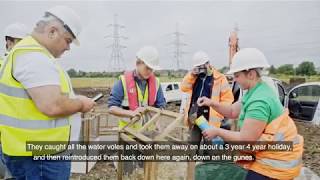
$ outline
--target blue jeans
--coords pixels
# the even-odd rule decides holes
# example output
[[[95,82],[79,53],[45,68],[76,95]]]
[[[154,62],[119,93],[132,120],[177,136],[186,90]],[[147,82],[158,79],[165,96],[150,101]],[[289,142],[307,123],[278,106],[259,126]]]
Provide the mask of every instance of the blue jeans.
[[[8,156],[3,154],[3,159],[7,167],[11,173],[13,177],[17,180],[68,180],[70,176],[71,165],[71,161],[61,161],[37,160],[33,160],[33,157],[18,157]]]

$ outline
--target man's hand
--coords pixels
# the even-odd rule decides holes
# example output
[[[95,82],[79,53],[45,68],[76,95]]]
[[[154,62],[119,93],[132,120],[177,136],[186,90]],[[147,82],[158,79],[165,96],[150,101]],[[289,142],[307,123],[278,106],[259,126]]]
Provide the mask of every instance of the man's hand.
[[[135,110],[130,112],[133,112],[131,113],[131,117],[139,116],[143,115],[141,114],[147,109],[144,107],[139,107]]]
[[[209,106],[209,107],[213,105],[213,101],[212,100],[208,98],[203,96],[203,97],[198,98],[197,103],[199,107],[204,106]]]
[[[90,111],[96,104],[92,99],[85,96],[80,95],[76,97],[78,98],[77,99],[81,101],[82,103],[82,107],[81,112],[85,113],[86,112]]]
[[[191,75],[194,77],[197,77],[198,75],[197,67],[193,67],[191,71]]]
[[[210,140],[218,136],[218,129],[214,127],[212,127],[212,128],[204,130],[202,133],[205,139],[206,138],[208,140]]]

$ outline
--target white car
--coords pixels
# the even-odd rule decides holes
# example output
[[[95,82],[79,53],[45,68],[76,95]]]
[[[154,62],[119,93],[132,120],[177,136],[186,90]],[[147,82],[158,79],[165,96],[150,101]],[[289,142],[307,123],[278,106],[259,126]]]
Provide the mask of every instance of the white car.
[[[313,124],[320,125],[320,82],[310,82],[308,83],[304,83],[297,86],[296,86],[290,90],[288,94],[288,98],[286,102],[286,107],[288,107],[290,114],[291,117],[302,120],[312,122]]]
[[[167,103],[172,102],[176,102],[181,103],[181,102],[183,95],[182,91],[180,89],[180,82],[164,82],[166,83],[161,83],[161,87],[163,91],[164,95],[165,98]]]

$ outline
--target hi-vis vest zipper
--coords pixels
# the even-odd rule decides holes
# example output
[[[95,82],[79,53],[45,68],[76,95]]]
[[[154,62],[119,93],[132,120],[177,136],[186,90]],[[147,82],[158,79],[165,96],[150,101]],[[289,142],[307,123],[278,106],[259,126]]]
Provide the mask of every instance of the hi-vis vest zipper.
[[[29,36],[20,41],[9,53],[8,58],[2,66],[0,73],[0,102],[1,106],[0,111],[0,123],[2,150],[4,154],[12,156],[30,156],[34,155],[31,151],[27,151],[26,143],[29,142],[61,142],[67,145],[69,143],[70,127],[69,117],[56,118],[47,116],[40,111],[38,109],[23,85],[14,79],[12,73],[12,69],[17,56],[33,52],[40,52],[47,56],[51,59],[54,60],[53,56],[33,38]],[[71,86],[68,81],[68,77],[60,66],[56,64],[56,67],[59,73],[60,79],[61,93],[68,95],[71,91]],[[53,154],[58,152],[49,152]],[[44,154],[48,154],[48,152],[44,152]]]

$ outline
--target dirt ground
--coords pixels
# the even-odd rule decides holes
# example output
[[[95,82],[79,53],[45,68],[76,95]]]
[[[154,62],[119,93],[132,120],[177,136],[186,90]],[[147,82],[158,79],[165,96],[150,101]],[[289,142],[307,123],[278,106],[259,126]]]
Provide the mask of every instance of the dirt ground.
[[[317,127],[312,124],[297,120],[295,120],[299,132],[304,138],[304,152],[303,159],[304,165],[312,170],[317,174],[320,175],[320,130],[319,132],[320,127]],[[77,180],[79,179],[83,180],[100,179],[116,179],[117,175],[113,163],[107,162],[98,162],[91,171],[87,174],[73,174],[71,179]],[[172,162],[168,163],[162,163],[158,169],[160,179],[176,180],[183,179],[184,175],[185,175],[186,163],[175,163]],[[107,101],[110,92],[110,88],[88,88],[86,89],[76,89],[76,93],[86,95],[92,97],[100,92],[106,95],[102,100],[99,100],[98,105],[105,105]],[[130,176],[126,176],[125,179],[142,179],[143,175],[143,171],[140,169]],[[179,107],[174,104],[168,104],[167,109],[178,112]]]
[[[318,175],[320,175],[320,127],[315,126],[310,123],[308,123],[301,121],[299,121],[295,120],[298,130],[299,134],[301,134],[304,138],[304,148],[303,161],[304,165],[312,170]]]

